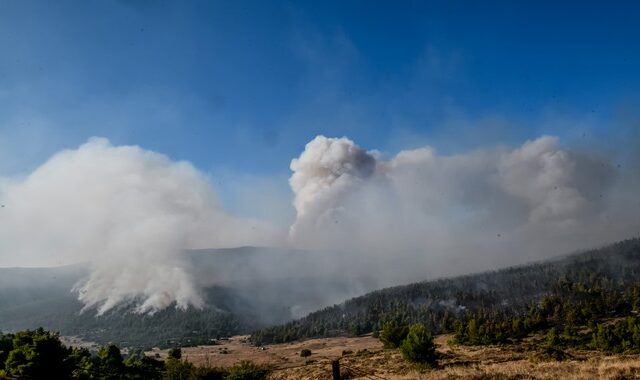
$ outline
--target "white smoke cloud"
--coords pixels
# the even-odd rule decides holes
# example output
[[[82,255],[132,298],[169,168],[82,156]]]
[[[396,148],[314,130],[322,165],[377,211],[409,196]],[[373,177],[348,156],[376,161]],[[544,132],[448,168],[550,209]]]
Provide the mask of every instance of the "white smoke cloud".
[[[495,268],[564,253],[636,235],[640,229],[637,196],[637,166],[630,165],[626,171],[614,167],[606,158],[580,152],[562,146],[556,137],[544,136],[515,147],[495,147],[444,156],[431,147],[402,151],[387,160],[379,152],[362,149],[349,139],[319,136],[308,143],[299,158],[292,160],[289,184],[294,194],[295,218],[289,228],[289,241],[293,246],[330,251],[325,260],[291,269],[296,275],[332,273],[338,268],[355,279],[364,278],[367,284],[357,292],[374,287]],[[201,306],[200,286],[217,282],[215,278],[197,279],[182,251],[189,248],[231,247],[244,245],[277,246],[284,242],[286,233],[273,224],[238,218],[225,213],[208,179],[188,163],[171,161],[168,157],[133,146],[114,146],[104,139],[92,139],[76,149],[59,152],[26,177],[0,178],[0,239],[0,266],[21,265],[57,265],[81,261],[90,262],[90,276],[75,287],[83,304],[102,313],[124,302],[134,304],[138,312],[152,312],[174,304],[178,307]],[[260,278],[269,278],[282,263],[262,263],[254,270],[261,271]],[[245,199],[266,199],[246,195]],[[262,192],[258,186],[249,191]]]
[[[606,161],[579,155],[558,148],[557,138],[547,136],[525,143],[522,147],[503,154],[498,163],[499,185],[505,192],[525,202],[529,213],[529,221],[536,223],[551,221],[569,222],[585,216],[598,202],[597,195],[606,190],[606,186],[613,175],[613,169]]]
[[[300,157],[292,162],[291,187],[295,195],[296,220],[290,231],[290,240],[299,246],[332,247],[367,253],[373,258],[383,258],[387,264],[395,257],[399,260],[406,254],[407,266],[388,266],[389,272],[397,272],[401,282],[406,282],[408,278],[423,279],[430,275],[443,275],[492,268],[547,257],[633,235],[639,226],[623,222],[614,228],[604,223],[606,214],[614,207],[604,198],[614,187],[618,173],[605,158],[580,153],[561,146],[556,137],[544,136],[515,148],[493,148],[452,155],[440,155],[431,147],[402,151],[387,161],[375,152],[367,152],[346,138],[334,139],[319,136],[309,143]],[[631,219],[619,214],[620,220]]]
[[[87,280],[77,285],[80,300],[89,308],[96,307],[100,314],[122,302],[135,302],[138,312],[152,312],[176,303],[177,307],[202,306],[202,299],[182,253],[185,248],[213,247],[252,243],[269,245],[274,232],[259,223],[252,223],[252,228],[242,221],[230,217],[223,212],[208,180],[188,163],[172,161],[165,156],[133,146],[113,146],[105,139],[93,138],[77,149],[61,151],[25,178],[1,180],[0,191],[3,207],[0,214],[0,265],[56,265],[88,260],[92,269]]]
[[[347,208],[343,205],[346,201],[345,197],[356,191],[361,183],[374,173],[375,167],[375,160],[374,156],[362,150],[347,138],[327,138],[323,136],[319,136],[307,144],[305,150],[298,159],[294,159],[290,166],[293,173],[289,181],[295,195],[294,203],[297,213],[297,218],[290,229],[290,236],[295,239],[302,235],[306,236],[307,241],[314,238],[316,227],[332,229],[332,233],[345,232],[344,227],[337,228],[330,228],[340,220],[349,217]],[[324,241],[330,247],[330,242]]]

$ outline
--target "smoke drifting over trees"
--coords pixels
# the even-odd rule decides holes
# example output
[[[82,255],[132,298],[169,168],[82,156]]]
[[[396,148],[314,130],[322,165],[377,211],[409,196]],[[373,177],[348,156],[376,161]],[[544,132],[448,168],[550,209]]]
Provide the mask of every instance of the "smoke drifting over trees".
[[[223,213],[212,188],[206,178],[188,163],[171,161],[167,157],[132,146],[114,147],[106,139],[92,139],[77,149],[60,152],[26,177],[2,181],[1,191],[4,207],[0,216],[0,265],[53,265],[87,260],[93,268],[88,278],[76,285],[80,300],[89,308],[97,306],[99,314],[122,302],[137,302],[140,313],[156,310],[176,302],[178,307],[197,306],[203,304],[190,273],[189,263],[183,259],[182,251],[186,248],[214,245],[269,244],[269,240],[260,240],[260,229],[252,229],[254,235],[248,236],[238,221]]]
[[[293,161],[291,183],[294,193],[297,218],[290,231],[291,241],[305,247],[334,248],[367,253],[375,257],[409,255],[411,263],[404,268],[396,267],[402,275],[417,279],[421,276],[457,273],[519,262],[567,252],[636,234],[639,226],[633,210],[621,212],[620,204],[635,204],[634,200],[612,195],[620,193],[620,177],[631,175],[616,169],[606,158],[574,151],[560,145],[556,137],[544,136],[514,148],[500,147],[450,155],[440,155],[431,147],[402,151],[385,161],[378,152],[367,152],[348,139],[330,139],[320,136],[309,143],[299,159]]]
[[[376,151],[367,151],[349,139],[319,136],[309,142],[300,156],[292,161],[290,183],[296,215],[287,232],[275,224],[239,218],[224,211],[207,177],[188,163],[171,161],[168,157],[133,146],[114,146],[104,139],[91,139],[76,149],[60,152],[25,177],[0,179],[0,197],[5,207],[0,210],[0,266],[53,265],[82,261],[91,262],[90,276],[75,286],[81,301],[89,308],[96,308],[100,314],[123,302],[135,303],[139,312],[152,312],[176,303],[177,307],[201,306],[203,302],[191,263],[182,255],[185,249],[254,245],[285,246],[326,251],[330,260],[343,260],[355,275],[364,274],[378,278],[378,286],[389,285],[525,262],[633,236],[640,230],[639,205],[633,194],[638,172],[617,166],[604,156],[578,151],[561,145],[556,137],[544,136],[515,147],[495,147],[448,155],[439,154],[433,147],[402,151],[388,158]],[[264,279],[278,263],[256,267]],[[296,269],[301,274],[322,270],[312,265]]]

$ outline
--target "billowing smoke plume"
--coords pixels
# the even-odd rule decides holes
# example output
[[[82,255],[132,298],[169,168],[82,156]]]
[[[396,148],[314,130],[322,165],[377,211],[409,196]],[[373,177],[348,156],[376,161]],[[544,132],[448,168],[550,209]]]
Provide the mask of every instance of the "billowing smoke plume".
[[[171,161],[165,156],[133,146],[113,147],[106,139],[92,139],[77,149],[60,152],[25,178],[1,181],[0,192],[3,205],[0,215],[0,265],[56,265],[82,261],[88,262],[92,269],[88,278],[76,286],[80,299],[88,308],[97,307],[99,314],[123,302],[134,303],[139,312],[152,312],[176,303],[177,307],[202,306],[202,300],[183,254],[185,248],[232,245],[249,243],[269,244],[270,231],[260,227],[249,229],[243,223],[224,214],[207,179],[188,163]]]
[[[345,228],[345,224],[336,225],[339,220],[350,219],[349,210],[343,206],[348,202],[347,197],[354,192],[374,173],[376,161],[372,155],[359,148],[350,140],[346,138],[335,139],[319,136],[307,144],[305,150],[298,159],[293,159],[290,168],[294,172],[290,179],[290,184],[295,194],[294,206],[297,212],[297,218],[290,231],[291,236],[296,239],[300,236],[305,236],[309,239],[314,239],[317,228],[331,231],[332,235],[337,233],[350,234]],[[324,236],[318,235],[320,245],[324,241]],[[350,226],[359,221],[354,220],[346,225]]]
[[[616,215],[618,222],[613,227],[609,219],[617,204],[629,199],[611,199],[620,173],[604,158],[573,151],[559,145],[557,138],[546,136],[525,143],[516,149],[496,148],[444,156],[429,147],[401,152],[388,160],[381,159],[377,152],[367,152],[346,138],[336,139],[319,136],[308,144],[299,159],[293,160],[290,183],[295,195],[297,218],[290,231],[290,240],[300,246],[329,247],[364,253],[395,274],[394,282],[492,268],[555,255],[635,235],[640,226],[631,211]]]
[[[62,151],[24,178],[0,179],[0,261],[0,265],[57,265],[82,261],[90,263],[90,276],[76,286],[81,302],[101,313],[123,302],[133,304],[138,312],[151,312],[174,304],[181,308],[203,305],[199,287],[247,277],[250,290],[256,280],[268,284],[276,277],[290,286],[292,279],[304,279],[302,284],[316,288],[321,304],[303,305],[307,311],[378,287],[505,266],[553,256],[637,235],[640,228],[637,163],[630,154],[629,165],[611,164],[611,159],[562,146],[557,138],[544,136],[515,147],[495,147],[444,156],[431,147],[402,151],[392,157],[360,148],[351,139],[318,137],[308,143],[299,158],[292,160],[290,181],[297,215],[289,227],[289,241],[294,247],[321,250],[315,254],[303,253],[294,259],[287,254],[247,255],[232,259],[221,277],[193,269],[183,253],[185,249],[256,245],[281,246],[286,232],[268,224],[236,218],[224,212],[208,179],[189,164],[133,146],[113,146],[105,139],[92,139],[77,149]],[[280,299],[287,289],[272,292]],[[344,281],[335,286],[335,277]]]

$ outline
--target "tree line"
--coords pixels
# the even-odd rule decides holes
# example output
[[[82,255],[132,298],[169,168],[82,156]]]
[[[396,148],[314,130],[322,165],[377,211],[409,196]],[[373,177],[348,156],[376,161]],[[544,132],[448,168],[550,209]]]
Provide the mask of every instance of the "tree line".
[[[163,361],[147,356],[140,350],[124,356],[116,345],[110,344],[101,347],[97,353],[93,354],[87,349],[66,347],[60,340],[58,334],[40,328],[36,330],[26,330],[11,334],[0,334],[0,379],[130,379],[201,380],[258,380],[266,378],[269,369],[249,362],[241,362],[230,368],[220,368],[198,367],[181,359],[181,351],[178,347],[170,350],[167,360]]]

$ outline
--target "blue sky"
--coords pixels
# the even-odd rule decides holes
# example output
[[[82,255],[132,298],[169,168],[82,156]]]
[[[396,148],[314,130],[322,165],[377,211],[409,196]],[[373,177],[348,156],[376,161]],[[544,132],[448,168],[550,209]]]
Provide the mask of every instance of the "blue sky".
[[[59,149],[75,147],[93,135],[107,137],[115,144],[136,144],[194,164],[214,177],[242,182],[242,176],[287,179],[289,163],[315,135],[348,136],[366,148],[392,154],[398,150],[428,144],[446,153],[486,145],[519,143],[542,134],[554,134],[569,144],[585,137],[600,141],[625,111],[640,100],[640,52],[639,1],[595,2],[359,1],[288,2],[284,1],[6,1],[0,2],[0,175],[11,175],[29,171]]]

